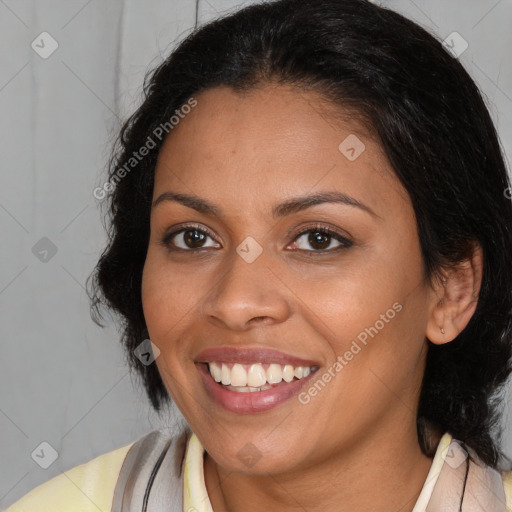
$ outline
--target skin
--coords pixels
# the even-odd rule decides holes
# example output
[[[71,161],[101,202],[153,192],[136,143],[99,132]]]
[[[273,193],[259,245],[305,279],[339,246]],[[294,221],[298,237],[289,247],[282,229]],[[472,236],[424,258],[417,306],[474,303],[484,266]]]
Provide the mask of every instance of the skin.
[[[268,83],[242,95],[222,86],[197,94],[197,106],[173,129],[161,149],[156,170],[153,200],[169,191],[196,195],[218,206],[223,217],[198,212],[175,201],[163,201],[152,209],[150,241],[143,274],[142,299],[149,335],[161,352],[156,362],[168,391],[205,448],[204,470],[207,489],[214,512],[251,510],[366,511],[412,511],[433,460],[420,451],[416,430],[417,407],[428,341],[445,344],[455,338],[473,315],[480,284],[482,257],[480,249],[456,271],[446,272],[446,282],[425,280],[414,212],[408,195],[396,177],[379,143],[351,116],[316,93]],[[305,405],[295,397],[268,411],[255,414],[238,414],[225,410],[208,397],[194,363],[195,356],[204,349],[218,346],[267,347],[317,362],[321,376],[349,347],[358,334],[374,324],[397,301],[402,307],[329,383]],[[374,213],[349,205],[324,203],[275,219],[271,213],[272,206],[291,198],[321,191],[340,191],[366,204]],[[165,234],[181,228],[184,223],[197,223],[215,236],[206,236],[203,249],[168,250],[161,242]],[[353,243],[342,250],[336,238],[327,236],[324,246],[312,246],[303,230],[318,224],[334,229]],[[349,134],[356,134],[366,149],[352,162],[337,147]],[[250,235],[264,251],[250,264],[235,249]],[[260,457],[250,468],[237,454],[250,442]],[[189,247],[181,233],[168,244]]]

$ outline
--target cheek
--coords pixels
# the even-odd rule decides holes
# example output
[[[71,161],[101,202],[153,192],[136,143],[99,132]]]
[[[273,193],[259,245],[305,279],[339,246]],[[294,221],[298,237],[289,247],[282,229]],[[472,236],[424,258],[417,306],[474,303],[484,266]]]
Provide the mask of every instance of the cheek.
[[[308,287],[308,294],[299,292],[303,298],[305,306],[302,313],[309,323],[315,326],[315,331],[327,341],[331,348],[333,359],[351,349],[354,341],[358,341],[363,353],[370,345],[369,340],[383,338],[392,332],[394,323],[400,314],[395,310],[401,306],[395,305],[399,294],[389,287],[382,287],[377,284],[360,280],[341,279],[334,282],[317,283],[315,287]],[[357,346],[353,350],[358,351]],[[351,355],[347,356],[352,359]]]
[[[154,333],[158,332],[161,322],[164,318],[161,313],[162,304],[165,300],[165,287],[158,285],[162,277],[161,267],[157,264],[151,256],[151,252],[148,252],[142,275],[141,294],[142,304],[146,323],[151,339],[157,341]]]
[[[186,407],[186,403],[176,390],[181,388],[175,382],[184,379],[183,373],[182,362],[187,359],[185,343],[180,343],[180,339],[186,339],[182,336],[186,328],[186,324],[189,318],[194,297],[186,292],[189,288],[194,289],[192,285],[188,286],[185,274],[171,270],[167,262],[160,256],[149,249],[142,275],[141,294],[144,316],[150,339],[160,349],[161,355],[155,360],[159,372],[171,397],[180,408]]]
[[[416,370],[417,362],[423,346],[426,323],[426,289],[422,282],[421,258],[414,257],[416,247],[409,251],[389,251],[358,258],[359,264],[349,265],[338,272],[332,272],[330,280],[319,275],[307,277],[295,278],[294,291],[302,304],[300,313],[330,347],[330,362],[334,363],[339,356],[343,357],[343,379],[361,380],[361,373],[373,370],[379,375],[384,375],[391,382],[403,379]],[[371,384],[367,380],[365,386]]]
[[[368,254],[361,254],[353,261],[345,260],[337,268],[333,267],[324,272],[306,272],[290,274],[288,280],[297,299],[295,303],[304,305],[302,313],[317,325],[326,338],[337,340],[341,349],[344,342],[375,323],[396,302],[401,300],[403,295],[403,279],[391,272],[386,260],[382,257],[372,257]]]
[[[186,274],[174,271],[170,267],[162,257],[158,257],[149,249],[142,276],[141,296],[145,320],[150,336],[155,342],[162,341],[173,326],[178,326],[180,320],[184,319],[192,304],[197,297],[193,292],[195,286],[193,282],[187,279]]]

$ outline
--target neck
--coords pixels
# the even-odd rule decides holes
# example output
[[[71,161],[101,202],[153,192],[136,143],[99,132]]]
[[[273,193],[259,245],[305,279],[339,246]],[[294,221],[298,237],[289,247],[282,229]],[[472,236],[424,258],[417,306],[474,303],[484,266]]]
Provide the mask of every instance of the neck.
[[[232,472],[218,465],[209,455],[205,453],[204,473],[208,493],[214,512],[240,512],[246,510],[249,502],[251,512],[266,512],[270,510],[327,511],[347,512],[355,510],[359,512],[370,512],[378,508],[380,512],[412,512],[433,460],[420,451],[415,428],[397,435],[391,430],[392,434],[377,433],[377,439],[373,436],[360,441],[348,451],[338,452],[322,463],[303,471],[296,471],[284,474],[252,475]]]

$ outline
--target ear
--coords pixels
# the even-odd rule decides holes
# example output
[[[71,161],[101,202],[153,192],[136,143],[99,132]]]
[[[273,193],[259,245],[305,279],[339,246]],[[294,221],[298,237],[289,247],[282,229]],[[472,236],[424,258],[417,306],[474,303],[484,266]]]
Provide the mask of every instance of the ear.
[[[443,271],[444,276],[433,285],[430,306],[431,310],[426,330],[426,336],[432,343],[440,345],[452,341],[467,325],[476,309],[481,284],[483,269],[483,253],[479,244],[475,242],[472,256],[462,262],[454,269],[448,269]]]

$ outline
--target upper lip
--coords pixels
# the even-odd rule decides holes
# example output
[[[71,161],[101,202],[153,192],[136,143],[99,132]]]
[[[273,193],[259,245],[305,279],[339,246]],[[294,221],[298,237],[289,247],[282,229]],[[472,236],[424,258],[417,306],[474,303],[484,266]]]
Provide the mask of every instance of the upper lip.
[[[318,366],[317,362],[304,359],[275,350],[262,347],[251,348],[223,347],[216,347],[201,351],[195,358],[195,362],[202,363],[218,361],[219,362],[248,364],[255,363],[271,364],[273,363],[285,365],[288,364],[296,367],[299,366]]]

